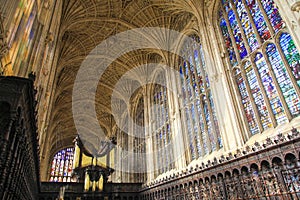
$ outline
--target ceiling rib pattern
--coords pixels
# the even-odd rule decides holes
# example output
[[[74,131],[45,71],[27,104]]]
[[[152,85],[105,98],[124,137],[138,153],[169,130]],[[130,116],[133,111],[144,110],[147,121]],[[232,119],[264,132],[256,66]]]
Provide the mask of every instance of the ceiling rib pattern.
[[[51,137],[49,142],[53,144],[59,142],[61,146],[67,146],[72,140],[76,134],[76,130],[72,118],[72,90],[76,74],[83,60],[93,48],[109,37],[118,33],[135,28],[146,27],[162,27],[179,31],[182,31],[191,20],[194,7],[199,5],[194,3],[202,0],[174,0],[170,1],[166,0],[64,0],[62,17],[60,25],[60,32],[61,38],[59,58],[57,68],[57,72],[53,110],[51,112],[51,118],[49,130]],[[163,53],[156,49],[141,49],[123,55],[112,63],[100,79],[97,91],[95,104],[99,123],[109,133],[114,122],[111,118],[111,106],[116,106],[111,104],[111,96],[115,85],[122,76],[129,70],[141,65],[149,63],[157,63],[161,62]],[[140,81],[138,77],[129,77],[135,81]],[[156,41],[159,47],[160,41]]]

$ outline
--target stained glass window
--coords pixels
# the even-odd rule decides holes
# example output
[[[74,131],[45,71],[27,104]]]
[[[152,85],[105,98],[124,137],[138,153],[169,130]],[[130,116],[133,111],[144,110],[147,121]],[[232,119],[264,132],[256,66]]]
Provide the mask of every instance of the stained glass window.
[[[298,86],[300,86],[300,56],[299,52],[296,47],[293,40],[292,39],[290,34],[286,33],[285,33],[280,36],[280,45],[282,49],[286,59],[291,69],[295,79],[296,79]]]
[[[269,44],[267,47],[266,52],[267,54],[272,67],[276,78],[278,82],[279,86],[281,90],[291,113],[293,115],[297,116],[299,113],[300,108],[299,99],[293,86],[290,78],[287,72],[282,59],[277,50],[275,44]]]
[[[145,174],[140,172],[146,167],[144,166],[146,161],[144,157],[141,155],[144,155],[146,151],[144,121],[145,123],[144,114],[144,96],[139,96],[137,102],[136,107],[132,107],[135,113],[134,117],[135,119],[134,128],[134,134],[133,138],[134,142],[133,146],[134,156],[134,163],[136,164],[137,172],[134,176],[136,182],[144,182],[146,178]]]
[[[74,156],[74,148],[68,148],[61,150],[55,154],[51,165],[50,178],[50,182],[71,182],[72,169]]]
[[[280,32],[285,25],[277,6],[273,0],[223,0],[222,5],[219,10],[219,20],[220,30],[223,36],[224,45],[228,51],[228,59],[232,67],[232,72],[239,94],[240,106],[244,108],[244,113],[241,117],[247,122],[247,128],[251,135],[256,134],[270,128],[287,122],[300,114],[299,91],[295,88],[300,86],[300,56],[298,51],[290,34]],[[238,61],[234,61],[232,52],[238,52],[240,55]],[[254,53],[254,59],[248,58],[248,54],[247,49]],[[279,43],[270,43],[275,40],[275,42],[278,35]],[[261,44],[268,42],[267,46]]]
[[[257,0],[246,0],[248,8],[249,8],[251,14],[257,30],[262,40],[263,41],[268,40],[271,36],[269,29],[262,13],[259,8],[258,3],[257,5]]]
[[[232,42],[228,31],[227,24],[224,18],[221,18],[220,23],[221,30],[224,37],[224,41],[229,55],[230,62],[232,66],[236,66],[238,64],[237,61],[236,55],[234,49],[232,45]]]
[[[253,30],[252,25],[249,20],[248,14],[243,3],[242,4],[242,0],[235,0],[236,6],[237,11],[244,31],[249,45],[251,49],[251,51],[253,51],[258,48],[259,44],[258,45],[258,41],[254,32],[254,28]]]
[[[189,143],[188,149],[190,150],[190,156],[191,160],[197,159],[205,155],[222,147],[222,142],[212,95],[209,88],[210,84],[206,69],[206,65],[204,57],[204,53],[198,36],[193,35],[190,41],[185,41],[183,46],[181,55],[185,55],[179,60],[180,83],[182,90],[182,102],[181,113],[184,123],[187,139]]]
[[[270,119],[266,104],[264,100],[263,95],[259,86],[259,82],[258,81],[253,67],[250,61],[247,61],[244,67],[249,85],[251,92],[253,98],[256,106],[259,113],[260,119],[262,123],[263,128],[266,129],[270,127],[272,127],[271,119]]]
[[[286,115],[277,91],[277,89],[274,82],[266,62],[262,54],[258,53],[255,58],[255,63],[258,69],[260,76],[264,89],[269,101],[275,118],[278,124],[279,124],[283,123],[287,121]]]
[[[230,26],[232,30],[236,45],[240,55],[241,60],[247,56],[247,52],[243,39],[240,27],[239,27],[235,14],[233,10],[230,10],[228,13],[228,18]]]
[[[240,92],[242,104],[245,112],[246,119],[248,123],[250,131],[251,134],[253,135],[259,132],[259,130],[257,124],[256,118],[251,102],[250,97],[246,88],[246,84],[244,78],[242,77],[241,70],[237,69],[235,71],[235,78]]]
[[[154,86],[153,92],[153,96],[151,114],[152,119],[154,119],[153,128],[153,138],[155,146],[152,148],[157,150],[155,161],[156,160],[157,175],[165,172],[174,168],[173,155],[173,149],[171,144],[170,146],[171,138],[171,129],[169,117],[169,113],[167,88],[164,86],[158,84]],[[161,71],[157,77],[158,82],[163,83],[165,80],[164,75]],[[187,76],[183,73],[187,73],[185,71],[181,71],[181,76]],[[185,87],[181,89],[185,92]]]
[[[273,28],[274,28],[275,32],[277,32],[282,28],[285,26],[285,25],[279,13],[278,9],[273,0],[261,0],[261,2],[268,17]]]

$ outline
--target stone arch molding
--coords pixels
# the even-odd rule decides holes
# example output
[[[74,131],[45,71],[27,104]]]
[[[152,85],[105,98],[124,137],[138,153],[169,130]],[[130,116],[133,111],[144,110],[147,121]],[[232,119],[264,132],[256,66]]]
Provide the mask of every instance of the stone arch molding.
[[[128,52],[141,49],[157,49],[170,52],[181,56],[177,48],[180,38],[186,38],[184,39],[194,41],[186,35],[177,31],[164,28],[153,27],[134,29],[119,33],[103,41],[93,49],[82,63],[75,80],[73,89],[72,100],[72,108],[73,116],[77,132],[80,136],[83,143],[90,144],[87,148],[91,153],[95,155],[99,147],[99,141],[103,141],[110,142],[101,128],[98,121],[95,106],[95,96],[98,83],[101,77],[110,64],[119,57]],[[160,68],[168,74],[173,73],[179,79],[180,74],[169,66],[161,64],[147,63],[149,64],[134,68],[126,73],[118,82],[115,86],[112,95],[112,103],[119,99],[123,100],[124,105],[120,106],[125,109],[122,111],[112,108],[112,113],[115,118],[116,123],[123,120],[118,120],[124,112],[128,112],[129,121],[128,124],[134,124],[134,120],[130,117],[130,110],[128,109],[131,93],[125,92],[124,88],[133,87],[132,91],[146,84],[153,84],[152,79],[147,77],[151,77],[153,71]],[[131,82],[125,81],[132,75],[135,77],[145,77],[133,85],[127,85]],[[171,148],[172,141],[183,139],[177,134],[173,139],[169,145],[163,148]],[[137,155],[133,152],[127,152],[130,159],[142,155]],[[167,86],[164,81],[155,83],[165,86],[174,93],[172,88]],[[137,169],[133,167],[126,172],[136,172]],[[178,159],[183,155],[175,155],[174,160]],[[146,169],[140,169],[140,173],[148,171]],[[157,153],[159,152],[147,152],[147,155]],[[137,125],[136,133],[141,128]],[[122,166],[118,164],[115,166]],[[116,124],[120,127],[120,124]]]

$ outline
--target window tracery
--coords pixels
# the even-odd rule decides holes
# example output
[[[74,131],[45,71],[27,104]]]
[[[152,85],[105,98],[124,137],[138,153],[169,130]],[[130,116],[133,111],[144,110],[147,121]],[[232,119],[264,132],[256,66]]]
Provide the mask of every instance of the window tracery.
[[[54,157],[51,165],[50,178],[50,182],[71,182],[72,169],[73,165],[74,153],[74,148],[67,148],[57,152]]]
[[[210,84],[206,68],[203,50],[198,36],[193,35],[192,38],[193,38],[192,42],[185,42],[183,46],[181,55],[185,55],[179,62],[180,81],[182,98],[181,109],[181,113],[182,121],[184,121],[183,125],[187,136],[191,160],[193,160],[202,157],[211,152],[220,149],[222,146],[222,142],[219,127],[212,95],[210,89]],[[224,29],[225,33],[226,29]]]
[[[157,173],[157,175],[161,174],[170,170],[175,167],[174,163],[173,154],[173,148],[171,144],[171,139],[172,135],[169,116],[169,108],[167,88],[163,85],[155,84],[152,93],[152,105],[151,114],[153,122],[154,122],[152,126],[153,147],[155,154],[155,162]],[[162,83],[165,79],[165,75],[161,72],[156,76],[157,82]]]
[[[285,29],[285,23],[282,18],[276,5],[273,0],[223,0],[222,5],[219,11],[219,24],[224,43],[227,50],[229,60],[232,68],[232,74],[236,84],[236,88],[239,93],[239,98],[244,111],[244,117],[248,124],[248,129],[252,135],[262,132],[267,129],[287,122],[300,114],[299,89],[299,80],[300,56],[291,36]]]

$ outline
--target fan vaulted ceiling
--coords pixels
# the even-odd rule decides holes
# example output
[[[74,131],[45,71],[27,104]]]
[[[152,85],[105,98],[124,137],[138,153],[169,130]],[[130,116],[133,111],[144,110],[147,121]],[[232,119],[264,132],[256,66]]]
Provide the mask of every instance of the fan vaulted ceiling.
[[[60,27],[60,42],[59,47],[60,52],[57,67],[54,96],[52,109],[50,127],[48,130],[53,137],[51,142],[55,142],[54,133],[59,131],[62,136],[58,139],[66,145],[73,139],[77,132],[72,117],[72,90],[76,74],[82,62],[92,49],[104,40],[115,34],[131,29],[143,27],[161,27],[181,31],[190,23],[193,16],[196,16],[195,11],[197,7],[201,6],[201,0],[98,0],[64,0],[63,5],[62,17]],[[122,76],[127,71],[137,66],[151,62],[157,63],[160,62],[163,56],[159,51],[148,49],[140,49],[123,55],[113,62],[100,79],[96,96],[96,107],[99,123],[109,133],[114,122],[111,118],[111,97],[113,87]]]

